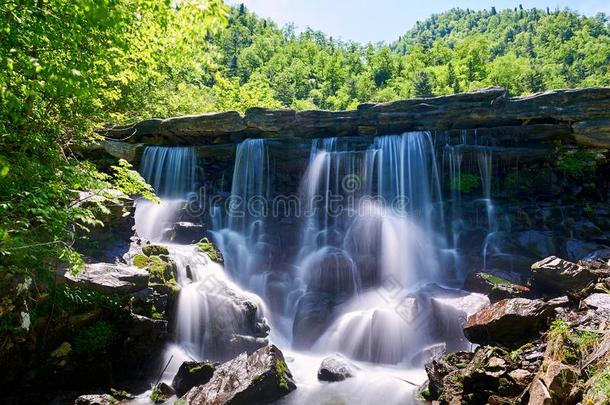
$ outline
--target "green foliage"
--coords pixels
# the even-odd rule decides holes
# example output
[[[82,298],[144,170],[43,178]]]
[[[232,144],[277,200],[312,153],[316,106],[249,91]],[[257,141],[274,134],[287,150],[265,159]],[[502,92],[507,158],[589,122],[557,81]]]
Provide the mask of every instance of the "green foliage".
[[[119,162],[109,174],[100,173],[95,166],[79,158],[79,153],[100,140],[92,131],[106,122],[123,122],[152,116],[190,113],[195,109],[210,108],[209,92],[199,91],[207,80],[211,80],[215,54],[208,38],[226,22],[226,8],[220,0],[180,0],[176,2],[147,0],[127,0],[105,1],[24,0],[0,3],[0,105],[0,268],[4,271],[29,273],[47,278],[57,267],[66,265],[75,272],[82,268],[83,260],[72,248],[76,233],[99,224],[99,210],[81,202],[78,191],[93,191],[94,195],[111,188],[153,199],[152,191],[125,162]]]
[[[119,190],[126,195],[136,195],[140,194],[144,198],[151,201],[159,203],[161,201],[154,193],[153,189],[142,177],[137,171],[130,169],[132,168],[131,164],[120,158],[118,166],[112,166],[115,178],[113,184],[115,189]]]
[[[595,372],[589,380],[593,382],[590,389],[586,393],[582,403],[586,405],[589,405],[605,403],[610,400],[610,366],[609,366]]]
[[[90,326],[84,328],[74,337],[74,347],[76,352],[82,354],[90,354],[88,355],[103,353],[114,342],[117,333],[113,325],[104,321],[99,321]]]
[[[467,174],[462,174],[451,183],[450,185],[452,189],[467,194],[472,192],[481,187],[481,182],[480,177],[475,175],[466,173]]]
[[[558,163],[559,169],[565,174],[573,177],[588,176],[592,175],[595,169],[595,163],[593,154],[587,150],[583,149],[581,149],[574,151],[569,151],[562,155]]]

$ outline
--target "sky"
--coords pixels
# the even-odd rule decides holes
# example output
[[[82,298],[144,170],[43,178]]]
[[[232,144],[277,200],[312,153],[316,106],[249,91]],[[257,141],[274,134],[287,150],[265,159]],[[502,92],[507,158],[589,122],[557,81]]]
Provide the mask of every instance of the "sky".
[[[432,14],[441,12],[454,7],[469,8],[474,10],[489,9],[494,6],[498,9],[513,8],[521,4],[526,8],[563,8],[568,7],[587,15],[594,15],[598,12],[610,13],[610,0],[499,0],[493,1],[481,0],[336,0],[225,0],[229,4],[238,4],[243,3],[252,11],[262,17],[270,18],[281,26],[292,22],[301,30],[308,27],[321,31],[328,35],[345,40],[353,40],[361,43],[385,41],[392,42],[409,29],[419,20],[424,20]]]

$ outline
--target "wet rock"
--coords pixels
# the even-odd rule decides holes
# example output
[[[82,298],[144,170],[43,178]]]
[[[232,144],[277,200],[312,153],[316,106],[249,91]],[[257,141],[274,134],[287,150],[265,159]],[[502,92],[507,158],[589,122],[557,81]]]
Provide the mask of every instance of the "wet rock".
[[[177,396],[181,397],[185,394],[192,388],[198,385],[203,385],[210,381],[214,373],[216,366],[210,362],[187,361],[182,363],[172,382],[172,386]]]
[[[591,252],[603,248],[603,246],[597,243],[575,239],[569,239],[566,243],[566,248],[567,256],[569,260],[577,261],[587,256]]]
[[[296,388],[292,375],[286,364],[282,352],[276,347],[272,345],[260,349],[249,356],[245,352],[232,360],[219,366],[214,373],[213,377],[208,383],[192,388],[183,398],[186,404],[196,405],[209,404],[252,405],[270,403],[288,394]]]
[[[514,347],[536,336],[542,329],[546,327],[550,318],[553,314],[553,310],[544,301],[519,298],[501,300],[489,306],[469,317],[464,329],[465,336],[472,342],[479,344],[499,344]]]
[[[64,279],[67,284],[76,287],[90,289],[109,294],[126,294],[135,292],[140,290],[146,288],[149,278],[148,272],[136,267],[118,264],[98,263],[86,264],[84,270],[76,275],[74,275],[67,271],[59,273],[60,277]]]
[[[83,395],[79,397],[75,400],[75,405],[112,405],[116,404],[116,399],[110,395],[106,394],[100,395]]]
[[[531,284],[533,288],[539,291],[544,292],[564,293],[569,292],[577,292],[583,289],[596,280],[598,277],[585,267],[559,258],[554,256],[550,256],[532,265],[532,271]]]
[[[293,344],[296,348],[305,349],[310,348],[313,343],[324,333],[331,320],[332,311],[337,302],[331,294],[314,293],[310,292],[305,294],[298,302],[297,309],[293,325]]]
[[[235,334],[230,338],[229,342],[231,346],[235,348],[235,351],[243,352],[252,353],[259,349],[268,345],[270,341],[266,338],[246,335]]]
[[[470,272],[464,282],[464,290],[486,294],[492,302],[499,301],[503,299],[521,297],[529,293],[529,288],[515,283],[497,275],[485,272]]]
[[[326,251],[311,261],[308,265],[306,270],[309,278],[308,285],[308,289],[312,291],[324,293],[335,294],[345,292],[353,292],[357,283],[356,269],[353,260],[344,252],[337,249],[326,249]]]
[[[447,347],[446,343],[437,343],[424,348],[411,358],[410,362],[414,366],[421,366],[430,362],[434,360],[438,360],[445,355],[447,351]]]
[[[171,398],[175,393],[173,388],[167,384],[163,382],[161,382],[154,387],[149,397],[150,397],[151,401],[156,404],[160,404],[165,402]]]
[[[324,359],[321,364],[317,375],[319,380],[330,382],[342,381],[355,375],[355,366],[348,361],[338,356],[332,356]]]
[[[207,231],[205,226],[201,224],[190,222],[182,221],[184,222],[178,222],[175,224],[170,232],[169,238],[173,243],[182,244],[192,244],[196,243],[205,237]]]
[[[553,233],[549,231],[545,231],[527,230],[519,234],[517,239],[520,245],[530,251],[538,257],[550,256],[555,249],[554,246]]]

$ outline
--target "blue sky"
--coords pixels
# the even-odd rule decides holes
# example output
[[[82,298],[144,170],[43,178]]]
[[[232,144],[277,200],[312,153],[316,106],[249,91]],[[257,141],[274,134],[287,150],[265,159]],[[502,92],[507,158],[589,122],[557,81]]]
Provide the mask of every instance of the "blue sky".
[[[568,7],[587,15],[593,15],[600,11],[610,14],[610,0],[517,0],[513,1],[499,0],[493,1],[477,0],[323,0],[225,0],[229,4],[237,4],[244,3],[251,10],[261,16],[270,18],[282,26],[292,21],[300,30],[308,26],[321,31],[336,38],[364,42],[392,41],[413,26],[416,21],[425,19],[433,13],[441,12],[454,7],[477,9],[489,9],[494,6],[498,9],[513,8],[521,3],[525,8],[537,7],[542,8],[550,7],[551,9]]]

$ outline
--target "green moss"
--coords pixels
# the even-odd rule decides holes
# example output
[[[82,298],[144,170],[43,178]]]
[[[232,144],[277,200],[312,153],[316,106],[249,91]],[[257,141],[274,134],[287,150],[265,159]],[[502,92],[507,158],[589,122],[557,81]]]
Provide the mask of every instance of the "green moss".
[[[156,404],[159,403],[165,402],[167,399],[162,393],[158,386],[154,387],[149,397],[152,402]]]
[[[487,273],[480,273],[480,277],[486,281],[494,285],[506,285],[510,286],[515,284],[510,281],[495,275]]]
[[[223,263],[223,258],[221,253],[211,241],[205,236],[197,245],[199,249],[208,255],[211,260],[219,263]]]
[[[169,255],[169,251],[166,247],[158,245],[147,245],[142,248],[143,253],[147,256],[150,256]]]
[[[451,189],[467,194],[472,192],[477,189],[481,187],[481,182],[480,177],[472,174],[462,174],[459,178],[455,179],[450,185]]]
[[[192,374],[197,373],[202,370],[205,369],[209,369],[212,371],[214,371],[214,365],[210,363],[202,363],[204,364],[199,364],[192,367],[188,369],[188,372]]]
[[[258,375],[253,376],[252,381],[254,383],[255,383],[261,380],[261,375],[260,375],[256,374]]]
[[[132,261],[133,265],[137,267],[142,269],[146,267],[148,264],[149,260],[147,256],[140,254],[134,257]]]
[[[279,381],[279,386],[288,392],[289,388],[288,383],[286,379],[286,375],[289,371],[289,370],[284,360],[277,360],[275,365],[276,371]]]
[[[187,405],[187,404],[186,400],[182,399],[179,399],[174,402],[174,405]]]

